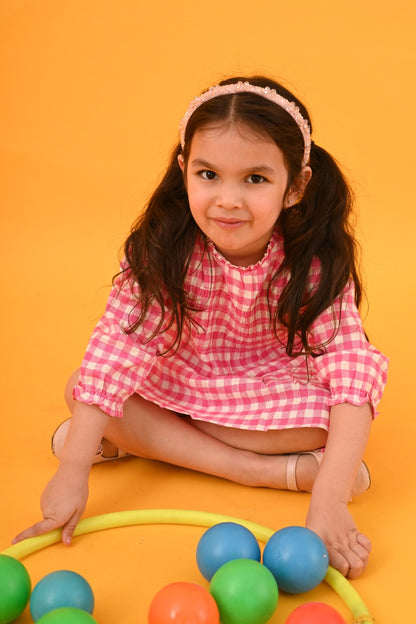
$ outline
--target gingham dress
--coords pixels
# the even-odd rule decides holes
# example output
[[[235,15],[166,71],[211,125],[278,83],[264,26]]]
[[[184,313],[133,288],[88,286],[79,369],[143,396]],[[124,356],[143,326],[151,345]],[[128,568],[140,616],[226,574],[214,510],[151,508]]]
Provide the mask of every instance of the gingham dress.
[[[304,356],[290,357],[285,353],[283,328],[278,340],[271,326],[267,296],[269,280],[284,259],[282,235],[276,229],[261,262],[249,267],[233,266],[219,254],[211,242],[207,248],[200,239],[196,243],[185,282],[186,291],[198,310],[193,316],[195,323],[184,334],[179,350],[169,357],[161,355],[176,335],[174,328],[148,341],[159,320],[159,306],[155,303],[143,325],[132,335],[123,331],[137,315],[136,301],[127,280],[119,279],[112,289],[105,312],[92,334],[81,369],[79,384],[74,390],[76,400],[97,405],[110,416],[122,417],[124,402],[135,393],[163,407],[198,419],[236,428],[262,430],[312,426],[328,429],[330,406],[345,402],[359,405],[369,402],[375,411],[386,381],[387,359],[366,340],[354,301],[354,285],[348,284],[342,296],[314,322],[310,335],[310,344],[321,344],[332,338],[323,355],[306,360]],[[270,296],[276,302],[289,277],[282,275],[273,285]],[[315,284],[319,274],[319,266],[316,262],[311,273],[310,288]],[[341,305],[341,325],[334,338],[334,310],[337,317]]]

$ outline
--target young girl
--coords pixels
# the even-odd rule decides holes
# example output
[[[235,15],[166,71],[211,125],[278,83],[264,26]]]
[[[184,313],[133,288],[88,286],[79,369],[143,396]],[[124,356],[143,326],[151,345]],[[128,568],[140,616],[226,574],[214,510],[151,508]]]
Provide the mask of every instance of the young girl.
[[[350,190],[336,163],[326,151],[311,141],[311,122],[305,107],[281,85],[262,77],[228,79],[193,100],[180,125],[180,139],[164,177],[128,237],[121,272],[116,276],[105,313],[94,330],[81,369],[69,381],[68,401],[73,417],[58,428],[53,440],[54,451],[61,464],[42,495],[43,520],[18,535],[14,542],[63,526],[62,539],[68,544],[87,503],[89,474],[92,463],[129,454],[156,459],[247,485],[313,492],[305,525],[319,534],[328,548],[331,564],[350,577],[357,578],[367,563],[371,541],[357,530],[347,506],[351,498],[369,488],[369,473],[362,460],[372,420],[386,380],[387,359],[366,340],[357,309],[362,293],[356,262],[355,244],[348,221],[352,204]]]

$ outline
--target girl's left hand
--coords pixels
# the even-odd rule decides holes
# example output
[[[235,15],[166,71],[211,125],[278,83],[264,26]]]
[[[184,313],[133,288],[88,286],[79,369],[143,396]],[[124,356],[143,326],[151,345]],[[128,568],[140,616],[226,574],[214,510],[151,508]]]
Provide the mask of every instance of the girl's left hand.
[[[368,537],[359,532],[345,502],[331,501],[324,505],[320,504],[318,506],[311,504],[306,520],[306,527],[319,535],[327,547],[330,565],[339,570],[343,575],[352,579],[358,578],[366,567],[371,549],[371,543]]]

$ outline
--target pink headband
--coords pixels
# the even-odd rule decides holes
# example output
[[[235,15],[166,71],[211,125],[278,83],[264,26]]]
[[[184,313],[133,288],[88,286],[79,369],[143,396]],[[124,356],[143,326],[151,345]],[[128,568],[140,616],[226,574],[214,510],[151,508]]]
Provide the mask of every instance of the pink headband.
[[[311,144],[311,133],[308,121],[304,119],[297,105],[281,96],[273,89],[266,87],[265,88],[253,85],[248,82],[239,82],[233,84],[219,85],[213,86],[192,101],[180,123],[180,141],[183,150],[185,143],[185,133],[187,124],[190,118],[197,108],[207,101],[219,96],[240,93],[244,92],[253,93],[273,102],[285,110],[294,120],[298,126],[302,134],[304,141],[304,154],[302,162],[302,168],[308,163],[310,154]]]

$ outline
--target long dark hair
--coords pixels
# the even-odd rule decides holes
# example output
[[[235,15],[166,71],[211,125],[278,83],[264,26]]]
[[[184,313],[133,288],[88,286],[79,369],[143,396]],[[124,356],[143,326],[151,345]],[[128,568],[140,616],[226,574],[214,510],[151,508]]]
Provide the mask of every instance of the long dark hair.
[[[261,96],[249,92],[219,96],[204,103],[190,117],[186,129],[184,150],[178,144],[173,151],[166,173],[133,227],[124,247],[124,251],[128,266],[125,277],[138,285],[137,306],[138,314],[126,331],[131,334],[143,323],[151,305],[156,301],[160,308],[160,322],[150,338],[176,325],[176,338],[164,354],[173,353],[180,344],[185,324],[191,325],[196,308],[183,287],[192,251],[198,234],[203,236],[191,215],[183,175],[177,160],[179,154],[183,155],[186,167],[193,135],[200,127],[222,123],[240,122],[271,138],[283,152],[288,172],[288,190],[297,180],[301,171],[304,148],[304,141],[298,125],[285,110]],[[360,305],[362,290],[356,254],[356,246],[350,222],[353,201],[350,187],[334,159],[322,148],[312,143],[310,162],[313,174],[302,198],[294,207],[282,211],[279,220],[284,240],[285,259],[272,278],[268,291],[271,320],[277,337],[279,327],[285,327],[287,336],[286,351],[291,357],[301,353],[317,355],[324,350],[325,345],[309,345],[308,332],[313,322],[341,294],[349,279],[354,280],[356,304]],[[289,91],[281,85],[265,77],[232,77],[219,84],[225,84],[243,81],[262,87],[268,86],[296,104],[313,129],[310,118],[305,106]],[[289,276],[286,285],[277,302],[271,299],[273,281],[284,272]],[[318,259],[320,266],[320,277],[316,286],[311,292],[309,286],[312,263]],[[338,325],[335,317],[334,336]]]

